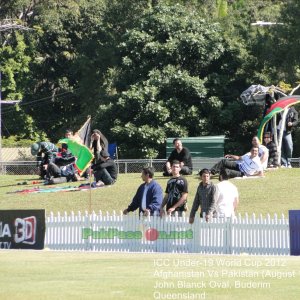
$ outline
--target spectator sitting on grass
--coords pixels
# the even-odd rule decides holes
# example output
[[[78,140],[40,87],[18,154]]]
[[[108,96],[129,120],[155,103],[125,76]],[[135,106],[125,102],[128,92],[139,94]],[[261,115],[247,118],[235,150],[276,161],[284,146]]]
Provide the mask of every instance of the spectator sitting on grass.
[[[46,174],[46,178],[49,184],[60,183],[71,181],[80,181],[85,179],[80,177],[77,170],[75,166],[76,157],[71,154],[68,150],[68,145],[63,143],[62,146],[56,154],[56,156],[52,158],[51,162],[45,165]]]
[[[111,185],[115,183],[117,179],[117,175],[118,175],[116,163],[111,159],[109,153],[105,150],[100,151],[100,156],[96,162],[96,163],[91,166],[92,170],[93,169],[96,182],[96,186],[98,187],[106,185]]]
[[[193,167],[192,164],[192,160],[190,152],[185,146],[184,148],[180,139],[177,138],[173,140],[173,144],[175,148],[171,153],[169,157],[167,162],[163,168],[164,171],[163,176],[172,176],[172,174],[171,165],[172,161],[177,160],[180,162],[180,174],[183,175],[188,175],[192,174]]]
[[[95,158],[94,160],[95,162],[100,160],[101,158],[101,151],[103,150],[108,151],[108,141],[104,135],[97,129],[92,130],[90,145],[89,149],[93,151],[94,157]]]
[[[223,175],[223,172],[229,178],[248,176],[258,175],[259,176],[263,176],[263,168],[259,157],[258,156],[258,151],[259,151],[258,147],[252,147],[250,152],[242,156],[232,155],[225,155],[225,159],[223,159],[213,166],[210,171],[212,175],[219,174]]]
[[[57,146],[50,142],[38,142],[31,145],[31,154],[36,157],[39,168],[39,174],[41,179],[44,179],[46,175],[45,165],[46,165],[51,162],[51,161],[56,155],[59,150]]]
[[[269,151],[267,147],[261,144],[258,137],[256,136],[255,135],[252,139],[252,146],[254,147],[258,147],[259,151],[258,155],[260,159],[264,170],[267,169],[268,163]],[[249,153],[250,155],[250,152]]]
[[[265,132],[263,136],[264,143],[266,147],[267,147],[269,151],[268,164],[268,168],[276,168],[280,165],[279,163],[277,147],[272,138],[271,132]]]

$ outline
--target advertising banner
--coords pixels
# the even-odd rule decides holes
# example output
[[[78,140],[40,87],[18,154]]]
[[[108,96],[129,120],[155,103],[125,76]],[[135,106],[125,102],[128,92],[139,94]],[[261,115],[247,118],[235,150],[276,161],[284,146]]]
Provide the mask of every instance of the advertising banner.
[[[44,248],[45,230],[45,210],[0,210],[0,249],[37,249],[39,250]]]

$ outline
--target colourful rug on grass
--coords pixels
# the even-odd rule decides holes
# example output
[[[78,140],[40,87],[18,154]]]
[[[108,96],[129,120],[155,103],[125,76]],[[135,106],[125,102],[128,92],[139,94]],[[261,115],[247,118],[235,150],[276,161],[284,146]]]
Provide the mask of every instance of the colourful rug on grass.
[[[52,187],[38,187],[27,189],[19,190],[11,192],[8,192],[8,194],[16,193],[19,194],[38,193],[46,193],[65,192],[84,191],[92,189],[102,188],[100,187],[90,186],[90,184],[81,184],[81,185],[77,187],[73,186],[57,187],[58,186]]]
[[[37,187],[36,187],[28,189],[19,190],[12,192],[7,192],[10,193],[26,194],[29,193],[45,193],[62,192],[74,191],[78,191],[81,190],[77,187],[74,187],[68,186],[66,187],[52,187],[48,188],[42,187],[43,188]]]

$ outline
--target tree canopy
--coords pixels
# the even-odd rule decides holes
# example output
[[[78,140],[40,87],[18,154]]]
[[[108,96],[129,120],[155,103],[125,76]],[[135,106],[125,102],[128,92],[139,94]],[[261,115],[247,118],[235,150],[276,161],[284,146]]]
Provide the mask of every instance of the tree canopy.
[[[18,106],[2,108],[2,133],[4,137],[15,136],[19,139],[49,139],[54,142],[61,138],[66,128],[78,129],[88,115],[92,115],[93,127],[101,130],[110,140],[118,142],[122,158],[165,157],[165,138],[170,137],[214,135],[226,134],[226,149],[241,153],[249,148],[251,135],[255,134],[262,116],[262,108],[255,106],[244,107],[238,96],[252,84],[272,85],[281,82],[293,85],[299,80],[299,22],[297,13],[298,1],[260,0],[208,0],[179,1],[159,0],[71,0],[59,1],[20,0],[4,2],[0,9],[1,24],[14,21],[15,29],[0,31],[0,70],[2,74],[2,98],[22,100]],[[254,26],[250,24],[260,20],[272,22],[273,26]],[[18,24],[32,30],[18,30]]]

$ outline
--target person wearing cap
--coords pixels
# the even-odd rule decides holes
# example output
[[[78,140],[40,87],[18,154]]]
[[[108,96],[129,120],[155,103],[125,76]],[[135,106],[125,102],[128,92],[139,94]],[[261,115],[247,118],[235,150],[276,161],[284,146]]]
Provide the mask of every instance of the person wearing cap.
[[[123,214],[126,215],[130,212],[139,209],[139,214],[143,213],[144,216],[152,215],[159,215],[160,207],[162,203],[163,197],[163,192],[161,186],[153,179],[154,175],[153,167],[145,167],[142,171],[141,177],[144,183],[140,185],[128,208],[123,211]]]
[[[198,186],[196,194],[193,203],[189,218],[189,223],[193,225],[196,212],[198,209],[200,205],[201,207],[200,216],[202,219],[205,213],[205,218],[207,222],[211,217],[213,217],[215,213],[215,195],[216,189],[215,185],[211,182],[210,177],[210,172],[208,169],[204,168],[199,173],[201,181],[199,185]]]
[[[59,150],[57,146],[50,142],[38,142],[31,145],[31,154],[36,157],[38,163],[40,168],[40,175],[42,179],[46,175],[46,171],[44,166],[48,164],[55,157]]]
[[[99,187],[105,185],[110,185],[114,184],[117,179],[117,173],[118,175],[116,163],[111,159],[109,154],[106,150],[102,150],[100,153],[100,158],[91,167],[94,172],[94,174],[96,182],[96,186]]]

